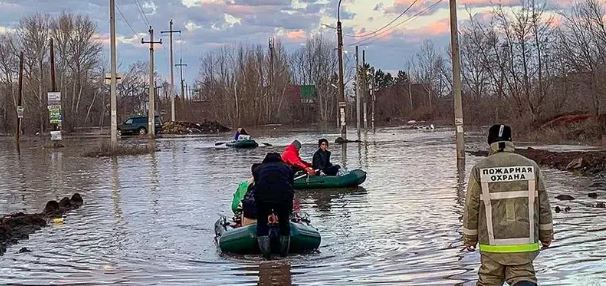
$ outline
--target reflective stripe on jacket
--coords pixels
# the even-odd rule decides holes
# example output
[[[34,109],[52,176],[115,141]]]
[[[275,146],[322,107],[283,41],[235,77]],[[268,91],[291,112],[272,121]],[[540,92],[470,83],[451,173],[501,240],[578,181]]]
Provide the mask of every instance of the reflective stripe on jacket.
[[[533,161],[513,152],[515,148],[511,142],[496,142],[491,145],[491,154],[473,167],[469,180],[466,198],[463,226],[464,239],[466,243],[474,245],[479,242],[479,248],[482,254],[489,255],[498,262],[506,265],[510,264],[527,263],[533,260],[538,254],[540,247],[539,241],[552,241],[553,231],[551,211],[541,172],[537,164]],[[499,150],[499,144],[505,144],[504,150]]]

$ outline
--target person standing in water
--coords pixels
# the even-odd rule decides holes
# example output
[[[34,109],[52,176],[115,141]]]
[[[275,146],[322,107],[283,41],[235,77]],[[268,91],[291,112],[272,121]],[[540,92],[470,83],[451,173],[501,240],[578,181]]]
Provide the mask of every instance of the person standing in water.
[[[549,247],[553,238],[552,214],[541,171],[535,162],[514,152],[515,148],[512,142],[510,127],[505,125],[494,125],[489,129],[488,142],[490,149],[490,155],[476,164],[472,169],[469,180],[464,209],[463,225],[464,243],[468,250],[473,251],[478,243],[481,256],[481,263],[477,285],[501,285],[505,282],[513,286],[525,286],[538,285],[532,261],[538,256],[540,249]]]

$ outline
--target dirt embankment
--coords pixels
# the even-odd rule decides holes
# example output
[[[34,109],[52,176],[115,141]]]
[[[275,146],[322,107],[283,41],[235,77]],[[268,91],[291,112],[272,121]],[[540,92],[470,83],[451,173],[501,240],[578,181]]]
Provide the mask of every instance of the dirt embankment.
[[[29,238],[29,235],[45,226],[51,222],[62,223],[62,218],[65,213],[78,208],[83,204],[83,198],[77,193],[70,198],[65,197],[58,202],[53,200],[48,201],[44,209],[41,213],[33,214],[26,214],[21,212],[3,216],[0,220],[0,256],[6,252],[7,245],[15,244],[20,240]],[[19,252],[28,252],[27,248],[22,248]]]
[[[516,149],[516,153],[517,153],[535,161],[537,164],[561,170],[579,172],[585,175],[592,175],[603,172],[606,172],[606,151],[567,152],[554,152],[545,150],[534,149],[530,147],[526,149]],[[468,153],[478,156],[488,156],[488,151],[475,151]]]
[[[162,125],[162,134],[204,134],[226,132],[232,130],[229,128],[224,126],[218,122],[214,121],[205,121],[201,123],[197,123],[181,121],[176,121],[172,122],[167,122]]]

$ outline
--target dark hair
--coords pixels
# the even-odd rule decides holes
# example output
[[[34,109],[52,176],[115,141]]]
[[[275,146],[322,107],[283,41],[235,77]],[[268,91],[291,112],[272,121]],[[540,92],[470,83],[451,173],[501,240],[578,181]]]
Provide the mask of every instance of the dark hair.
[[[240,134],[243,135],[249,135],[244,128],[241,128]]]
[[[267,153],[266,157],[264,158],[263,163],[279,162],[283,162],[282,161],[280,154],[272,152],[273,153]]]
[[[251,167],[251,173],[254,173],[255,169],[261,165],[261,163],[253,163]]]
[[[328,140],[323,138],[321,139],[319,139],[318,144],[318,146],[321,146],[322,143],[326,143],[327,147],[329,145]]]

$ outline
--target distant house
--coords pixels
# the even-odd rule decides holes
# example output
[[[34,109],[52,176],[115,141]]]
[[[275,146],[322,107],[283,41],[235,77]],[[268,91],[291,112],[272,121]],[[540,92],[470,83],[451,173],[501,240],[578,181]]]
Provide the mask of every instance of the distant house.
[[[284,95],[287,99],[292,122],[310,122],[317,121],[317,109],[318,93],[315,85],[290,85],[285,89]]]
[[[299,105],[308,104],[314,104],[317,100],[317,90],[315,85],[290,85],[286,88],[285,95],[291,104],[296,104],[294,105],[301,104]]]

